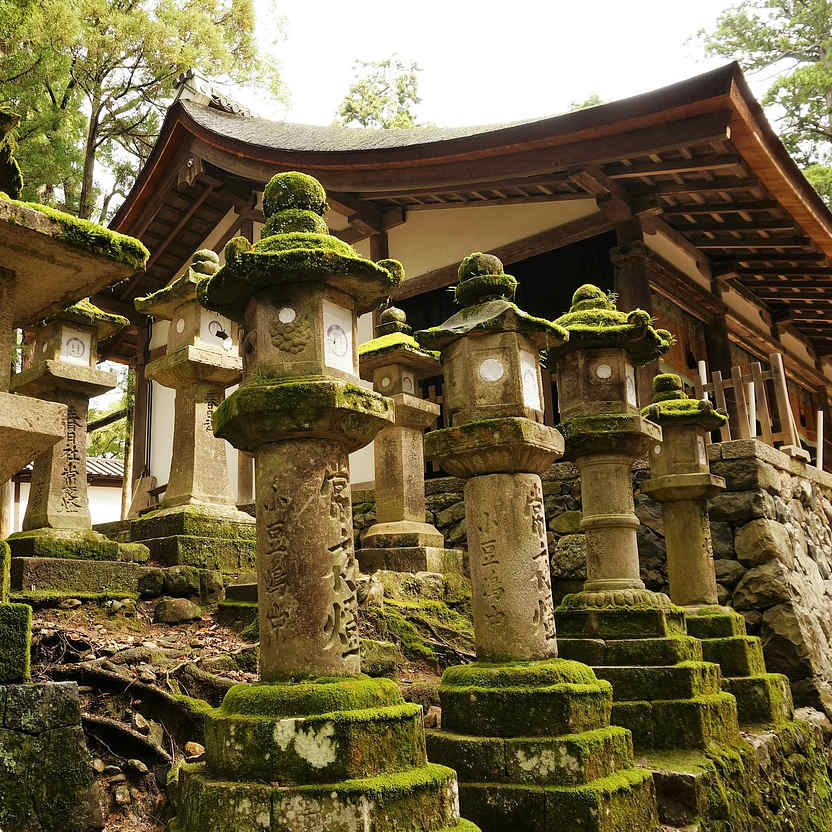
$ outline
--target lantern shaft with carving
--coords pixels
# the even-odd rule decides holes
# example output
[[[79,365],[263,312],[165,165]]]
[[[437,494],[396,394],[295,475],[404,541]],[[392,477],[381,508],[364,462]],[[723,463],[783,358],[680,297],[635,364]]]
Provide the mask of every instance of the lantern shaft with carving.
[[[31,366],[13,378],[13,389],[17,392],[66,405],[67,411],[66,431],[61,441],[37,457],[33,465],[31,486],[22,531],[8,538],[14,556],[54,556],[97,559],[118,558],[120,545],[92,531],[87,490],[86,442],[89,399],[115,388],[117,381],[115,374],[97,369],[98,341],[109,337],[129,323],[124,317],[103,312],[85,299],[52,316],[37,326]]]
[[[244,382],[213,414],[216,434],[255,456],[261,684],[234,686],[219,709],[206,715],[206,763],[180,771],[177,828],[181,832],[202,832],[206,829],[282,829],[297,832],[341,832],[344,828],[393,829],[404,823],[411,832],[476,832],[459,820],[454,772],[426,762],[420,707],[405,704],[394,682],[360,677],[356,587],[358,570],[354,553],[348,456],[393,421],[392,401],[357,384],[356,316],[375,307],[397,282],[399,271],[361,258],[350,246],[327,234],[325,193],[317,181],[298,172],[275,175],[264,191],[265,226],[262,240],[253,246],[239,237],[226,246],[226,265],[199,287],[200,299],[208,307],[246,325]]]
[[[698,401],[685,396],[679,375],[661,374],[653,379],[654,394],[653,403],[642,410],[644,416],[662,427],[664,442],[650,447],[651,478],[645,484],[645,490],[663,504],[668,576],[672,601],[683,606],[717,605],[717,589],[707,505],[707,499],[726,487],[724,479],[710,473],[705,441],[706,432],[717,428],[727,422],[727,416],[715,410],[708,400]]]
[[[203,307],[197,299],[197,286],[217,271],[220,258],[211,250],[196,251],[186,273],[164,289],[135,301],[136,310],[170,322],[166,354],[146,365],[146,377],[176,390],[173,444],[169,479],[160,510],[142,516],[131,524],[131,539],[147,544],[155,560],[168,565],[181,564],[236,572],[254,567],[254,523],[249,515],[236,509],[226,459],[226,443],[213,435],[212,414],[225,397],[225,389],[240,380],[242,367],[239,349],[239,326],[227,318]]]
[[[462,551],[444,549],[444,537],[432,524],[426,522],[423,439],[425,429],[434,424],[440,412],[439,405],[422,399],[418,394],[419,379],[440,374],[440,363],[437,355],[419,347],[401,309],[389,308],[380,313],[376,337],[358,348],[361,377],[372,382],[375,390],[394,399],[395,423],[381,430],[374,440],[376,522],[362,534],[359,559],[363,573],[385,568],[400,571],[451,571],[461,569]]]
[[[615,758],[610,769],[629,768],[625,777],[593,805],[591,821],[582,800],[583,785],[592,793],[592,767],[579,766],[570,772],[558,763],[551,765],[538,749],[559,747],[563,735],[572,734],[580,745],[591,735],[612,743],[628,742],[626,731],[609,726],[610,687],[596,679],[590,667],[557,658],[545,515],[540,475],[560,455],[563,445],[559,432],[543,424],[543,398],[538,356],[542,349],[563,344],[569,336],[560,326],[524,313],[512,301],[517,284],[495,256],[475,253],[461,262],[455,296],[462,309],[442,325],[417,333],[420,345],[441,350],[446,405],[452,427],[427,433],[424,450],[450,474],[466,478],[465,501],[477,660],[471,665],[449,668],[443,675],[439,692],[442,709],[442,730],[428,733],[429,757],[459,768],[462,812],[490,832],[534,828],[551,813],[546,786],[580,787],[559,790],[557,827],[601,830],[623,800],[630,808],[633,829],[657,829],[656,810],[649,778],[635,772],[629,752]],[[500,748],[500,764],[495,766],[493,748]],[[567,714],[585,713],[588,718],[572,720]]]

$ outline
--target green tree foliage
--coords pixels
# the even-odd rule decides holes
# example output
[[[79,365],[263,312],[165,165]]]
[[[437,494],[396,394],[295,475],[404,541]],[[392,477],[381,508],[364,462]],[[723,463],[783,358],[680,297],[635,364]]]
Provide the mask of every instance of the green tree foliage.
[[[0,0],[0,103],[20,113],[17,154],[25,179],[24,198],[49,201],[89,219],[97,201],[103,199],[108,211],[113,196],[124,193],[152,147],[178,77],[189,68],[220,81],[255,84],[278,96],[282,88],[275,63],[268,61],[255,36],[254,0],[17,0]],[[96,183],[96,166],[102,163],[113,171],[114,186],[108,198]],[[268,26],[278,34],[281,19],[272,14]]]
[[[747,72],[774,71],[776,77],[763,99],[778,124],[780,137],[789,151],[806,170],[807,177],[829,203],[832,198],[832,61],[832,0],[744,0],[721,14],[713,30],[699,33],[708,54],[737,60]]]
[[[123,417],[118,420],[106,426],[87,434],[87,455],[108,458],[121,458],[124,454],[128,422],[127,417]],[[121,368],[117,371],[118,381],[117,391],[121,394],[118,399],[111,407],[104,409],[91,408],[88,414],[88,424],[117,411],[131,408],[135,400],[135,373],[133,369]]]
[[[388,58],[374,62],[356,61],[353,66],[354,79],[338,110],[336,123],[346,126],[350,125],[386,129],[425,126],[418,123],[415,108],[421,101],[418,92],[420,66],[415,62],[406,62],[395,54]]]
[[[603,99],[596,93],[592,93],[584,101],[573,100],[570,104],[569,112],[572,112],[600,105],[604,103]]]

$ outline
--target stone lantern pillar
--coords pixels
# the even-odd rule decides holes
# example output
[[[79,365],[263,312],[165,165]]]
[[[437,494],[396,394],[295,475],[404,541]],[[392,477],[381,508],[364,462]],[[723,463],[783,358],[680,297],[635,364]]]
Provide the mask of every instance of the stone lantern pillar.
[[[465,498],[477,662],[445,671],[441,684],[442,730],[427,735],[430,757],[458,768],[462,811],[488,831],[533,828],[547,813],[556,792],[559,823],[565,828],[602,829],[611,813],[621,828],[657,829],[656,809],[650,776],[633,771],[627,732],[608,726],[610,686],[596,679],[589,667],[558,659],[541,475],[562,452],[563,443],[558,431],[543,424],[543,394],[539,360],[540,350],[560,346],[569,338],[564,328],[521,311],[512,301],[517,284],[493,255],[474,253],[462,261],[454,297],[461,309],[444,324],[416,333],[421,346],[441,349],[446,406],[450,427],[427,434],[424,451],[452,475],[466,478]],[[583,733],[592,730],[609,742],[611,770],[629,769],[611,790],[594,789],[592,767],[570,755],[569,734],[580,747]]]
[[[789,681],[784,675],[767,672],[760,638],[746,635],[745,617],[727,607],[719,606],[707,505],[707,499],[725,488],[724,478],[710,474],[704,434],[723,425],[728,417],[715,409],[709,401],[698,401],[685,396],[679,375],[659,374],[653,380],[653,403],[641,411],[646,417],[662,426],[664,443],[650,448],[651,479],[645,483],[645,490],[663,504],[667,564],[671,599],[686,608],[686,632],[701,639],[703,658],[719,665],[722,673],[721,688],[736,697],[739,722],[744,725],[776,724],[793,718],[793,706]]]
[[[258,244],[237,237],[225,247],[225,266],[198,287],[202,304],[246,326],[242,386],[217,408],[212,419],[216,434],[255,456],[261,684],[232,687],[220,708],[206,715],[206,763],[181,769],[175,826],[179,832],[200,832],[208,828],[284,830],[290,832],[339,832],[347,828],[467,831],[475,828],[459,820],[454,772],[426,762],[420,707],[404,704],[396,684],[360,676],[356,589],[357,571],[353,542],[348,454],[370,442],[394,418],[391,400],[358,386],[357,315],[375,307],[398,281],[398,272],[359,257],[351,246],[329,235],[325,221],[326,196],[318,181],[297,172],[273,176],[264,193],[265,226]]]
[[[154,560],[167,565],[182,564],[231,572],[247,571],[254,567],[254,518],[236,508],[226,460],[226,443],[213,435],[212,414],[225,398],[225,389],[241,380],[242,362],[239,351],[239,326],[225,317],[202,307],[197,298],[197,287],[220,268],[217,253],[205,250],[196,252],[186,273],[167,287],[134,302],[138,311],[171,322],[165,355],[146,365],[146,377],[176,390],[172,459],[168,484],[160,509],[137,518],[130,526],[131,539],[147,545]]]
[[[727,421],[727,416],[715,410],[708,400],[698,401],[685,396],[679,375],[659,374],[653,380],[653,403],[641,411],[644,416],[662,427],[664,440],[662,444],[656,443],[650,447],[651,479],[645,483],[645,490],[663,504],[667,564],[671,599],[679,605],[692,608],[717,604],[717,591],[707,504],[707,499],[725,488],[725,480],[710,473],[705,441],[706,432],[718,428]]]
[[[13,557],[54,557],[96,560],[147,559],[147,550],[117,543],[92,530],[87,491],[86,441],[89,399],[115,388],[117,381],[115,374],[97,369],[99,341],[107,338],[128,324],[127,319],[101,310],[85,299],[47,318],[37,326],[31,367],[13,377],[13,391],[62,404],[67,408],[66,430],[61,441],[37,457],[34,462],[29,497],[21,531],[8,538]]]
[[[581,477],[582,515],[581,527],[586,537],[587,579],[582,592],[564,597],[556,612],[561,654],[590,663],[596,674],[612,683],[614,696],[612,723],[631,728],[636,748],[702,748],[713,742],[733,742],[739,731],[734,697],[721,691],[719,667],[702,662],[702,643],[687,635],[684,609],[673,604],[666,595],[648,590],[640,579],[631,467],[637,456],[662,447],[662,429],[638,412],[634,368],[659,358],[672,344],[671,334],[653,327],[650,315],[642,310],[619,311],[605,293],[593,285],[584,285],[575,292],[570,311],[555,321],[570,333],[567,343],[549,350],[548,359],[556,367],[561,425],[566,441],[566,456],[577,464]]]
[[[372,382],[376,391],[393,398],[395,408],[395,423],[379,432],[374,443],[376,521],[363,535],[358,556],[363,573],[383,569],[405,571],[461,571],[461,550],[444,550],[444,537],[433,525],[425,522],[424,429],[435,423],[440,411],[439,406],[418,396],[418,380],[440,373],[438,355],[419,348],[402,310],[392,307],[381,312],[374,339],[359,347],[359,367],[362,378]]]

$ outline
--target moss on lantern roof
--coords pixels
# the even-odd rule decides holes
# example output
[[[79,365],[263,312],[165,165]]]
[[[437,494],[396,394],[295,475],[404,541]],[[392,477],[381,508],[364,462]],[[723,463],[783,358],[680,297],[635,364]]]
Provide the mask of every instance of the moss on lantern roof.
[[[373,339],[360,345],[358,349],[359,356],[366,356],[391,350],[398,347],[402,347],[416,352],[422,355],[429,355],[433,357],[438,357],[438,351],[428,350],[422,348],[413,336],[405,332],[393,332]]]
[[[653,382],[653,402],[641,411],[643,417],[663,426],[684,425],[697,425],[708,431],[716,429],[727,423],[729,417],[724,413],[715,409],[710,401],[691,399],[684,391],[680,376],[669,373],[655,375]]]
[[[349,244],[329,234],[321,218],[327,207],[325,191],[317,180],[299,172],[285,172],[272,177],[264,192],[265,236],[253,246],[242,237],[233,238],[225,247],[225,265],[197,288],[201,304],[240,322],[251,297],[264,289],[292,283],[324,283],[339,289],[354,298],[358,312],[362,313],[375,307],[401,279],[401,271],[391,264],[397,261],[383,261],[377,264],[360,256]]]
[[[653,328],[650,314],[640,309],[624,312],[617,309],[613,300],[599,288],[591,284],[584,284],[574,294],[570,311],[556,319],[555,323],[569,331],[569,341],[563,345],[549,350],[549,361],[556,361],[563,355],[578,349],[610,347],[622,347],[636,366],[656,359],[666,352],[674,342],[673,336],[666,330]]]
[[[95,255],[124,264],[136,269],[144,269],[149,253],[145,246],[137,239],[108,229],[90,221],[76,217],[45,205],[11,199],[5,192],[0,192],[0,198],[21,206],[40,212],[58,224],[63,232],[56,237],[69,245]]]
[[[569,338],[565,329],[555,323],[529,314],[519,308],[512,300],[518,283],[514,277],[504,274],[501,261],[494,255],[475,252],[461,260],[458,272],[460,281],[454,288],[454,300],[462,308],[442,324],[418,332],[414,335],[421,346],[443,348],[454,341],[474,331],[511,331],[527,333],[542,348],[558,345]]]
[[[129,325],[129,320],[121,315],[107,312],[94,305],[89,299],[82,299],[64,310],[49,317],[46,321],[58,319],[70,321],[86,326],[95,327],[97,339],[102,339],[106,338],[123,328]]]
[[[134,299],[134,305],[137,311],[163,319],[172,319],[176,307],[197,297],[197,289],[200,283],[216,273],[219,267],[219,256],[211,249],[202,249],[193,254],[190,266],[181,277],[161,289],[146,296]]]

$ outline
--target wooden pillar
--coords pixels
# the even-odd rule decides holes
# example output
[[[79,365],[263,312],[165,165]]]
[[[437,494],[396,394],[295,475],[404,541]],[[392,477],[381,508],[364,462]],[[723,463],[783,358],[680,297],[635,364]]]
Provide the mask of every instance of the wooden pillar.
[[[148,423],[150,400],[150,383],[145,376],[145,366],[150,335],[149,328],[144,328],[140,333],[137,346],[135,369],[135,400],[133,422],[133,430],[132,471],[134,478],[149,475],[147,460]],[[132,482],[130,490],[132,495]]]
[[[617,305],[620,310],[625,311],[640,308],[652,314],[653,310],[650,276],[651,269],[650,252],[643,238],[644,231],[638,218],[633,218],[616,224],[617,247],[611,249],[610,256],[615,268],[615,290],[618,296]],[[636,369],[638,402],[640,407],[647,406],[652,400],[652,380],[659,370],[659,361],[653,361]]]
[[[708,325],[706,343],[706,357],[709,374],[719,370],[725,378],[730,376],[732,364],[726,314],[723,312],[715,316]],[[722,293],[722,284],[715,278],[712,282],[712,292],[716,297],[721,299]]]
[[[389,250],[387,232],[381,231],[370,236],[370,259],[374,261],[389,258]]]

